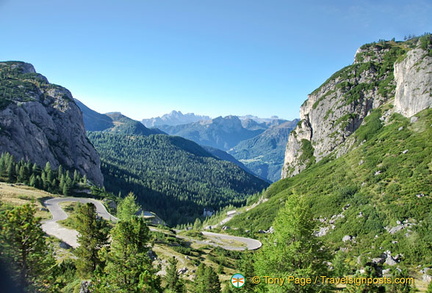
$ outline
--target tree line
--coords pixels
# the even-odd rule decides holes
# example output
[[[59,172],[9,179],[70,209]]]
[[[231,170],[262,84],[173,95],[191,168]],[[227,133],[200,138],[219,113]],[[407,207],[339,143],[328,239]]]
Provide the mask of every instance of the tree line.
[[[51,166],[51,165],[48,161],[43,168],[40,167],[34,163],[29,162],[22,159],[17,162],[15,158],[9,153],[2,153],[0,157],[0,181],[3,181],[11,183],[22,183],[51,193],[67,195],[71,195],[74,189],[80,185],[85,186],[87,185],[87,179],[85,175],[83,176],[76,170],[72,172],[60,165],[55,171]]]

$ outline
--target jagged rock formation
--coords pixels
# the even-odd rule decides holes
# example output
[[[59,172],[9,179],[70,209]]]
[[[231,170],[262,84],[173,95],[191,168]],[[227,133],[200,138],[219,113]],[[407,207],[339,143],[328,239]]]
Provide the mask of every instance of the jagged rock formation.
[[[93,146],[89,141],[86,136],[81,112],[75,103],[70,92],[61,86],[50,84],[45,77],[37,73],[31,64],[20,62],[0,62],[0,153],[8,152],[17,158],[28,160],[42,167],[49,161],[53,168],[57,168],[60,164],[67,168],[76,169],[97,185],[103,185],[103,178],[100,168],[100,161],[99,156]]]
[[[261,127],[259,128],[255,127],[257,123],[255,123],[253,129],[246,128],[242,125],[245,123],[241,121],[238,116],[227,116],[225,117],[218,117],[211,120],[205,120],[188,124],[173,126],[160,126],[159,128],[163,131],[169,134],[183,137],[202,145],[218,148],[224,150],[228,150],[238,144],[240,141],[248,139],[262,133],[267,128]]]
[[[163,115],[164,116],[145,119],[141,121],[146,127],[156,127],[164,125],[168,125],[173,126],[191,123],[206,120],[212,119],[208,116],[198,115],[193,114],[195,113],[190,113],[184,114],[180,111],[173,110],[171,113]]]
[[[337,72],[310,95],[300,109],[300,121],[297,126],[290,134],[285,154],[285,160],[281,178],[289,177],[297,174],[312,164],[319,161],[338,147],[338,155],[342,155],[348,151],[354,141],[347,138],[362,124],[365,117],[369,115],[372,110],[388,103],[390,110],[409,117],[422,110],[432,106],[432,72],[431,35],[402,42],[393,41],[368,44],[361,47],[356,53],[354,63]]]

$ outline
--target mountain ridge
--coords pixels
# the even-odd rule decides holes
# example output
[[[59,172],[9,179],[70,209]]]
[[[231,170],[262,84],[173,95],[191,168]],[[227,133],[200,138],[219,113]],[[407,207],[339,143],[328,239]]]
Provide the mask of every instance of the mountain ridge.
[[[262,133],[250,139],[242,141],[227,152],[232,155],[255,173],[262,177],[274,182],[280,179],[284,158],[284,153],[288,139],[289,134],[295,127],[299,120],[297,118],[296,120],[284,122],[280,124],[271,126]]]
[[[427,50],[419,47],[421,41],[417,39],[409,42],[396,42],[392,41],[367,44],[362,46],[356,53],[354,63],[338,71],[310,95],[300,108],[300,121],[297,127],[290,134],[286,150],[282,178],[293,176],[328,155],[337,147],[345,142],[345,147],[338,147],[341,154],[349,149],[350,135],[355,132],[372,110],[389,103],[394,106],[394,111],[408,116],[432,106],[432,73],[428,71],[432,63],[432,59]]]
[[[190,113],[184,114],[180,111],[173,110],[169,113],[163,115],[159,117],[155,117],[146,119],[142,119],[141,121],[145,126],[149,128],[153,128],[158,126],[167,125],[173,126],[191,123],[200,121],[204,120],[208,120],[212,119],[208,116],[202,115],[195,115],[194,113]]]
[[[84,126],[87,131],[102,131],[116,133],[133,134],[138,135],[138,134],[142,135],[159,134],[164,133],[157,129],[150,129],[144,126],[143,124],[124,115],[119,112],[111,112],[103,114],[97,112],[93,110],[88,107],[83,103],[76,99],[74,100],[82,112],[83,114]]]
[[[66,168],[79,170],[82,175],[86,175],[94,184],[103,185],[103,178],[100,169],[100,161],[97,153],[86,136],[81,112],[75,103],[71,93],[66,88],[49,83],[47,78],[36,72],[32,64],[16,61],[0,62],[0,152],[8,152],[18,159],[28,160],[42,167],[49,162],[54,169],[61,165]]]
[[[259,176],[268,180],[273,181],[280,179],[281,170],[283,163],[283,156],[288,135],[285,131],[280,132],[274,131],[270,136],[271,128],[286,123],[288,132],[293,128],[289,121],[275,118],[259,118],[251,116],[246,116],[242,117],[232,115],[224,117],[220,116],[213,119],[174,126],[169,126],[165,125],[159,126],[161,130],[171,135],[175,135],[183,137],[202,145],[226,151],[232,155],[238,160],[243,160],[242,162],[246,167]],[[246,150],[251,146],[244,141],[255,140],[262,141],[258,144],[249,142],[256,147],[261,146],[262,150]],[[263,152],[265,159],[258,158],[257,151]],[[277,145],[272,145],[271,141],[280,141]]]

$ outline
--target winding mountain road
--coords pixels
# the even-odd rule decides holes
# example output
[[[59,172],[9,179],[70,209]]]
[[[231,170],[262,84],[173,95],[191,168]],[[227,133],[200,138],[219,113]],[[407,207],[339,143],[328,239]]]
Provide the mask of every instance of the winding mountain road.
[[[96,206],[96,210],[99,216],[110,221],[117,221],[118,219],[107,211],[104,205],[98,200],[87,198],[80,198],[69,197],[65,198],[55,198],[44,201],[44,206],[49,210],[52,215],[52,219],[42,221],[42,228],[46,233],[62,240],[62,241],[75,248],[79,246],[77,240],[78,232],[75,230],[66,228],[57,223],[57,221],[63,220],[68,217],[67,213],[58,205],[63,202],[69,202],[92,203]],[[260,241],[254,239],[209,232],[202,232],[203,235],[211,239],[213,241],[201,241],[180,236],[179,237],[202,244],[206,244],[221,247],[228,250],[254,250],[260,248],[262,245]],[[224,242],[230,242],[230,241],[242,243],[242,247],[230,245]],[[157,231],[157,229],[151,228],[149,229],[153,231]]]
[[[49,210],[52,215],[52,219],[42,221],[42,228],[46,233],[62,240],[62,241],[75,248],[79,245],[77,241],[78,232],[76,230],[65,228],[56,222],[68,218],[67,213],[61,208],[59,204],[63,202],[69,202],[92,203],[95,205],[98,215],[105,219],[112,221],[117,221],[118,219],[110,214],[106,209],[104,205],[99,201],[93,199],[87,198],[79,198],[70,197],[66,198],[55,198],[44,201],[44,206]]]

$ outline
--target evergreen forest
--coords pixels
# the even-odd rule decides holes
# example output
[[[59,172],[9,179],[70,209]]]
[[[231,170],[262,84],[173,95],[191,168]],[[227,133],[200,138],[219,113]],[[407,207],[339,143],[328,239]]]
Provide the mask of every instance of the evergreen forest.
[[[248,196],[260,192],[267,187],[268,183],[248,173],[239,167],[232,163],[215,158],[196,143],[179,137],[163,135],[137,136],[99,132],[88,132],[88,136],[101,157],[103,174],[105,179],[105,187],[107,191],[125,196],[128,192],[133,192],[144,209],[152,211],[156,213],[170,225],[192,223],[198,217],[202,217],[204,209],[216,211],[225,206],[229,205],[240,206],[245,204]]]

